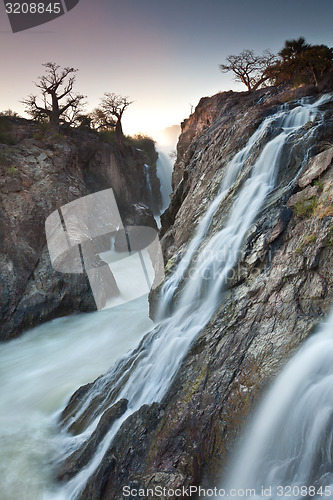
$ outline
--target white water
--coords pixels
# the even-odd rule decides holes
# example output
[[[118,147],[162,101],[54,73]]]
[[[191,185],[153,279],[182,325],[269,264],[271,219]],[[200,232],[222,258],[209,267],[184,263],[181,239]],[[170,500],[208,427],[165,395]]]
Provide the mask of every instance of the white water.
[[[255,191],[258,178],[261,188],[270,190],[270,183],[274,181],[274,167],[273,172],[269,173],[266,164],[271,166],[269,154],[278,155],[273,161],[277,161],[279,153],[287,139],[300,127],[313,120],[317,113],[316,107],[305,103],[289,111],[284,107],[273,116],[266,118],[250,138],[246,146],[237,153],[227,167],[218,194],[208,208],[198,225],[196,232],[185,253],[169,280],[163,286],[163,298],[159,306],[158,316],[162,318],[168,314],[174,294],[192,262],[198,249],[204,240],[210,229],[214,216],[242,169],[248,162],[252,155],[269,131],[273,128],[280,129],[281,133],[277,137],[275,143],[269,142],[255,166],[258,177],[251,176],[246,187],[250,187],[253,192],[242,190],[243,207],[239,204],[241,213],[234,212],[234,219],[229,226],[229,230],[233,223],[240,224],[243,220],[235,221],[237,216],[243,217],[245,213],[251,217],[250,212],[247,214],[247,209],[253,197],[257,197]],[[317,107],[329,100],[332,96],[324,96],[316,103]],[[271,179],[260,179],[260,168],[265,176],[273,175]],[[254,202],[262,204],[262,196]],[[267,180],[266,187],[263,186]]]
[[[246,439],[233,466],[225,489],[256,489],[257,498],[261,498],[261,488],[272,488],[271,498],[280,498],[279,492],[288,493],[291,486],[292,498],[305,498],[301,493],[301,487],[315,487],[310,496],[320,498],[333,496],[333,323],[333,311],[318,333],[306,341],[300,350],[289,362],[275,381],[255,415],[252,423],[246,433]]]
[[[162,200],[161,213],[164,212],[169,205],[170,201],[170,195],[172,191],[172,166],[170,161],[167,155],[158,148],[158,158],[156,166],[157,170],[157,175],[160,181],[161,187],[161,198]]]
[[[265,120],[243,149],[228,166],[219,194],[207,211],[187,252],[184,263],[180,263],[175,274],[164,287],[161,311],[166,311],[181,280],[190,263],[192,257],[196,251],[196,262],[191,271],[191,277],[185,284],[178,303],[170,317],[160,314],[164,318],[156,329],[146,337],[142,348],[122,360],[102,378],[98,386],[93,389],[89,397],[92,399],[109,385],[120,388],[117,399],[126,398],[129,402],[128,410],[112,427],[89,464],[60,491],[53,497],[59,499],[74,499],[80,494],[91,476],[97,469],[120,426],[125,419],[144,404],[160,401],[170,384],[193,340],[209,321],[221,302],[223,289],[229,272],[236,262],[245,235],[258,215],[267,195],[274,187],[281,154],[286,141],[310,120],[314,120],[318,113],[317,106],[326,100],[322,99],[316,105],[302,104],[291,111],[282,110]],[[226,226],[212,237],[203,249],[198,250],[208,233],[214,215],[231,185],[236,179],[238,174],[251,156],[253,161],[250,177],[243,183],[235,199]],[[68,437],[66,443],[70,453],[89,437],[96,427],[103,410],[101,414],[95,419],[81,437]],[[120,369],[130,359],[132,364],[131,376],[125,381]],[[269,128],[274,136],[265,142],[261,149],[257,146],[264,138]],[[252,154],[253,150],[258,150],[256,160]]]
[[[152,210],[153,208],[153,195],[151,182],[150,173],[150,169],[149,165],[146,164],[144,165],[145,173],[146,187],[148,195],[148,203],[151,208]]]
[[[165,317],[160,326],[147,336],[141,348],[123,357],[99,382],[87,396],[91,399],[111,383],[121,388],[117,400],[124,397],[129,400],[128,412],[110,429],[90,463],[61,490],[52,491],[48,462],[54,445],[59,445],[62,454],[79,447],[89,437],[97,425],[102,412],[81,436],[73,437],[56,434],[54,415],[60,411],[68,398],[78,386],[94,379],[137,342],[149,325],[146,306],[138,302],[94,314],[72,316],[51,322],[38,328],[21,338],[1,346],[0,396],[2,433],[1,438],[1,500],[73,499],[81,492],[89,478],[97,468],[123,420],[145,403],[161,400],[188,349],[196,336],[211,318],[220,303],[227,274],[236,261],[245,234],[259,213],[267,195],[274,187],[281,152],[287,139],[318,114],[316,106],[303,103],[292,111],[283,110],[265,120],[243,150],[237,154],[227,168],[220,191],[202,219],[184,260],[178,266],[174,277],[165,285],[161,311],[166,311],[195,254],[197,263],[190,268],[192,277],[186,284],[171,317]],[[257,149],[257,156],[252,165],[251,176],[244,182],[235,200],[225,227],[211,238],[203,249],[214,216],[227,192],[246,163]],[[129,359],[132,363],[132,371],[128,381],[123,383],[122,367]],[[275,129],[275,135],[269,140],[265,140],[267,129]],[[259,142],[264,144],[262,150],[258,148]],[[81,411],[88,403],[83,401]]]
[[[51,437],[57,432],[56,423],[52,415],[64,406],[68,399],[78,387],[93,380],[106,371],[113,362],[136,344],[145,332],[153,326],[148,317],[147,299],[145,297],[124,306],[94,313],[73,315],[51,321],[32,330],[20,338],[1,345],[0,354],[0,500],[38,500],[42,498],[43,491],[51,480],[49,461],[53,452]]]

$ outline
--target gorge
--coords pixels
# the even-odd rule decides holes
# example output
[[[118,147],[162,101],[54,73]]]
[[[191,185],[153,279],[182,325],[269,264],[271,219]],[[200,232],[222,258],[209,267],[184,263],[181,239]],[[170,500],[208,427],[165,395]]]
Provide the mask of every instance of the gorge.
[[[35,439],[36,446],[28,443],[21,474],[13,478],[5,464],[2,473],[5,499],[11,500],[21,495],[29,476],[30,485],[26,498],[73,499],[122,499],[124,486],[143,488],[162,486],[172,489],[199,485],[210,487],[233,474],[239,478],[244,463],[230,464],[231,451],[257,401],[293,353],[326,317],[332,303],[333,129],[333,95],[305,87],[282,91],[273,87],[250,93],[225,92],[201,100],[194,113],[182,125],[173,177],[173,191],[169,207],[162,216],[161,242],[166,264],[166,279],[158,289],[150,293],[150,314],[155,323],[154,328],[148,317],[147,303],[143,301],[100,312],[56,319],[4,345],[3,400],[7,409],[1,420],[8,432],[3,438],[7,444],[4,453],[10,456],[18,427]],[[266,439],[256,452],[248,442],[242,456],[254,464],[243,482],[257,481],[255,468],[262,469],[260,458],[266,456]],[[16,400],[32,406],[31,432],[24,427],[29,419],[26,407],[17,409]],[[60,382],[49,393],[57,392],[52,401],[45,397],[54,378]],[[271,433],[265,403],[258,418],[267,422],[267,432]],[[86,174],[90,188],[102,170]],[[281,410],[283,422],[289,407],[287,394]],[[41,395],[38,390],[38,372],[46,382]],[[11,432],[17,412],[25,416]],[[32,393],[31,399],[16,393],[21,383],[23,393]],[[76,375],[67,375],[68,365],[75,365]],[[29,362],[19,361],[22,372],[17,369],[20,352]],[[268,463],[281,459],[277,446],[275,454]],[[250,437],[259,442],[255,425]],[[67,354],[78,349],[76,361]],[[47,366],[52,367],[50,378],[46,378]],[[300,370],[296,367],[295,391]],[[143,180],[147,184],[147,170],[143,170]],[[30,370],[30,362],[35,367],[36,376]],[[60,367],[58,357],[63,358],[64,368]],[[273,387],[270,398],[277,400]],[[314,366],[315,377],[322,373]],[[297,361],[307,348],[305,343]]]

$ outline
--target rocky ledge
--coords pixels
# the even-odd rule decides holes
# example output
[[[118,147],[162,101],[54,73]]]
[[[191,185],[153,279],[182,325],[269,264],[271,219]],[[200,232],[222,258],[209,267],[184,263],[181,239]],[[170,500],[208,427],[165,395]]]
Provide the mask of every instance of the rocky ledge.
[[[159,185],[155,165],[151,165],[150,174],[155,197],[149,200],[147,194],[146,157],[144,152],[130,146],[122,148],[101,141],[96,134],[82,131],[69,129],[50,137],[45,136],[39,125],[23,119],[0,117],[2,128],[7,132],[0,134],[0,265],[1,269],[0,284],[0,313],[2,320],[0,328],[0,340],[6,340],[16,336],[24,330],[49,319],[76,311],[90,311],[96,309],[87,277],[83,274],[63,274],[53,270],[47,249],[44,223],[50,214],[64,205],[85,195],[108,188],[113,189],[120,211],[126,217],[140,222],[143,216],[145,224],[155,225],[152,213],[147,207],[156,210],[160,202]]]
[[[324,105],[325,117],[312,135],[310,122],[305,125],[304,133],[309,132],[312,146],[306,151],[296,138],[285,147],[276,188],[267,199],[260,216],[247,235],[239,260],[228,280],[218,311],[192,345],[163,400],[150,406],[145,405],[123,423],[98,468],[87,484],[80,498],[86,500],[123,499],[123,486],[132,486],[137,489],[158,486],[174,488],[196,485],[212,487],[228,472],[229,455],[251,409],[267,386],[295,350],[326,316],[333,299],[333,145],[332,102]],[[279,92],[275,89],[265,89],[249,94],[224,93],[202,101],[195,112],[184,125],[178,146],[178,157],[174,179],[174,196],[168,213],[164,215],[163,244],[168,272],[172,270],[183,254],[199,220],[209,203],[216,195],[225,167],[232,156],[242,148],[263,118],[275,112],[281,103],[288,102],[291,107],[298,105],[294,99],[315,90],[302,88],[295,91]],[[105,420],[118,409],[109,405],[114,386],[105,384],[101,393],[98,380],[93,386],[95,392],[94,405],[85,409],[85,418],[89,422],[97,404],[105,410]],[[228,193],[214,220],[208,238],[222,227],[238,188],[237,183]],[[72,398],[62,417],[63,421],[74,416],[76,409],[85,399],[85,390],[79,390]],[[62,466],[59,477],[64,478],[75,468],[76,456]],[[96,447],[96,432],[81,451],[84,457],[88,446]],[[153,315],[158,291],[151,298]],[[71,432],[82,432],[87,424]],[[245,179],[250,173],[245,169],[242,175]],[[103,430],[103,416],[100,424]]]

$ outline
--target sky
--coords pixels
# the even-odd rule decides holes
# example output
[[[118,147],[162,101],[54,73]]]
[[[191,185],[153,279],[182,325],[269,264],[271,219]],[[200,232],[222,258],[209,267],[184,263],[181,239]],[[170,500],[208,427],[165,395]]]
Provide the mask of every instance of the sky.
[[[162,144],[167,139],[161,132],[164,128],[179,124],[191,113],[192,106],[196,106],[201,97],[228,90],[246,90],[242,84],[234,82],[232,74],[222,74],[219,70],[219,64],[223,63],[227,55],[236,54],[246,48],[259,53],[268,48],[276,54],[282,47],[285,40],[305,36],[307,43],[333,45],[333,0],[327,0],[212,0],[80,0],[77,6],[59,18],[41,26],[13,34],[5,11],[4,2],[0,2],[0,45],[1,77],[0,110],[11,108],[24,116],[24,107],[19,101],[36,90],[34,83],[43,72],[42,63],[53,61],[60,65],[78,68],[76,83],[77,91],[87,96],[88,111],[97,106],[104,92],[113,92],[130,98],[133,103],[126,111],[123,118],[123,126],[125,134],[147,133],[155,138]]]

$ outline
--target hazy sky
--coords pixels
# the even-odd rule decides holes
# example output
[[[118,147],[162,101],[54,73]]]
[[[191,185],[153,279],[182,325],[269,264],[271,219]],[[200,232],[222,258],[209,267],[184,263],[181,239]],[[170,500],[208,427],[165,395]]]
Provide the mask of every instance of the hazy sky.
[[[267,47],[276,52],[282,48],[284,40],[304,36],[309,43],[323,43],[333,47],[333,0],[323,0],[202,0],[80,0],[79,4],[65,15],[45,25],[12,35],[3,2],[0,5],[0,33],[1,79],[0,110],[11,108],[23,114],[23,107],[18,100],[35,91],[33,82],[42,72],[42,62],[53,61],[64,66],[74,66],[80,70],[77,76],[77,90],[87,95],[90,110],[97,105],[100,97],[107,91],[129,96],[134,102],[124,115],[124,133],[147,132],[154,134],[158,130],[180,122],[190,114],[191,105],[196,105],[201,97],[229,89],[240,90],[246,89],[242,85],[233,83],[232,75],[221,75],[218,66],[230,54],[237,53],[246,47],[260,53]]]

